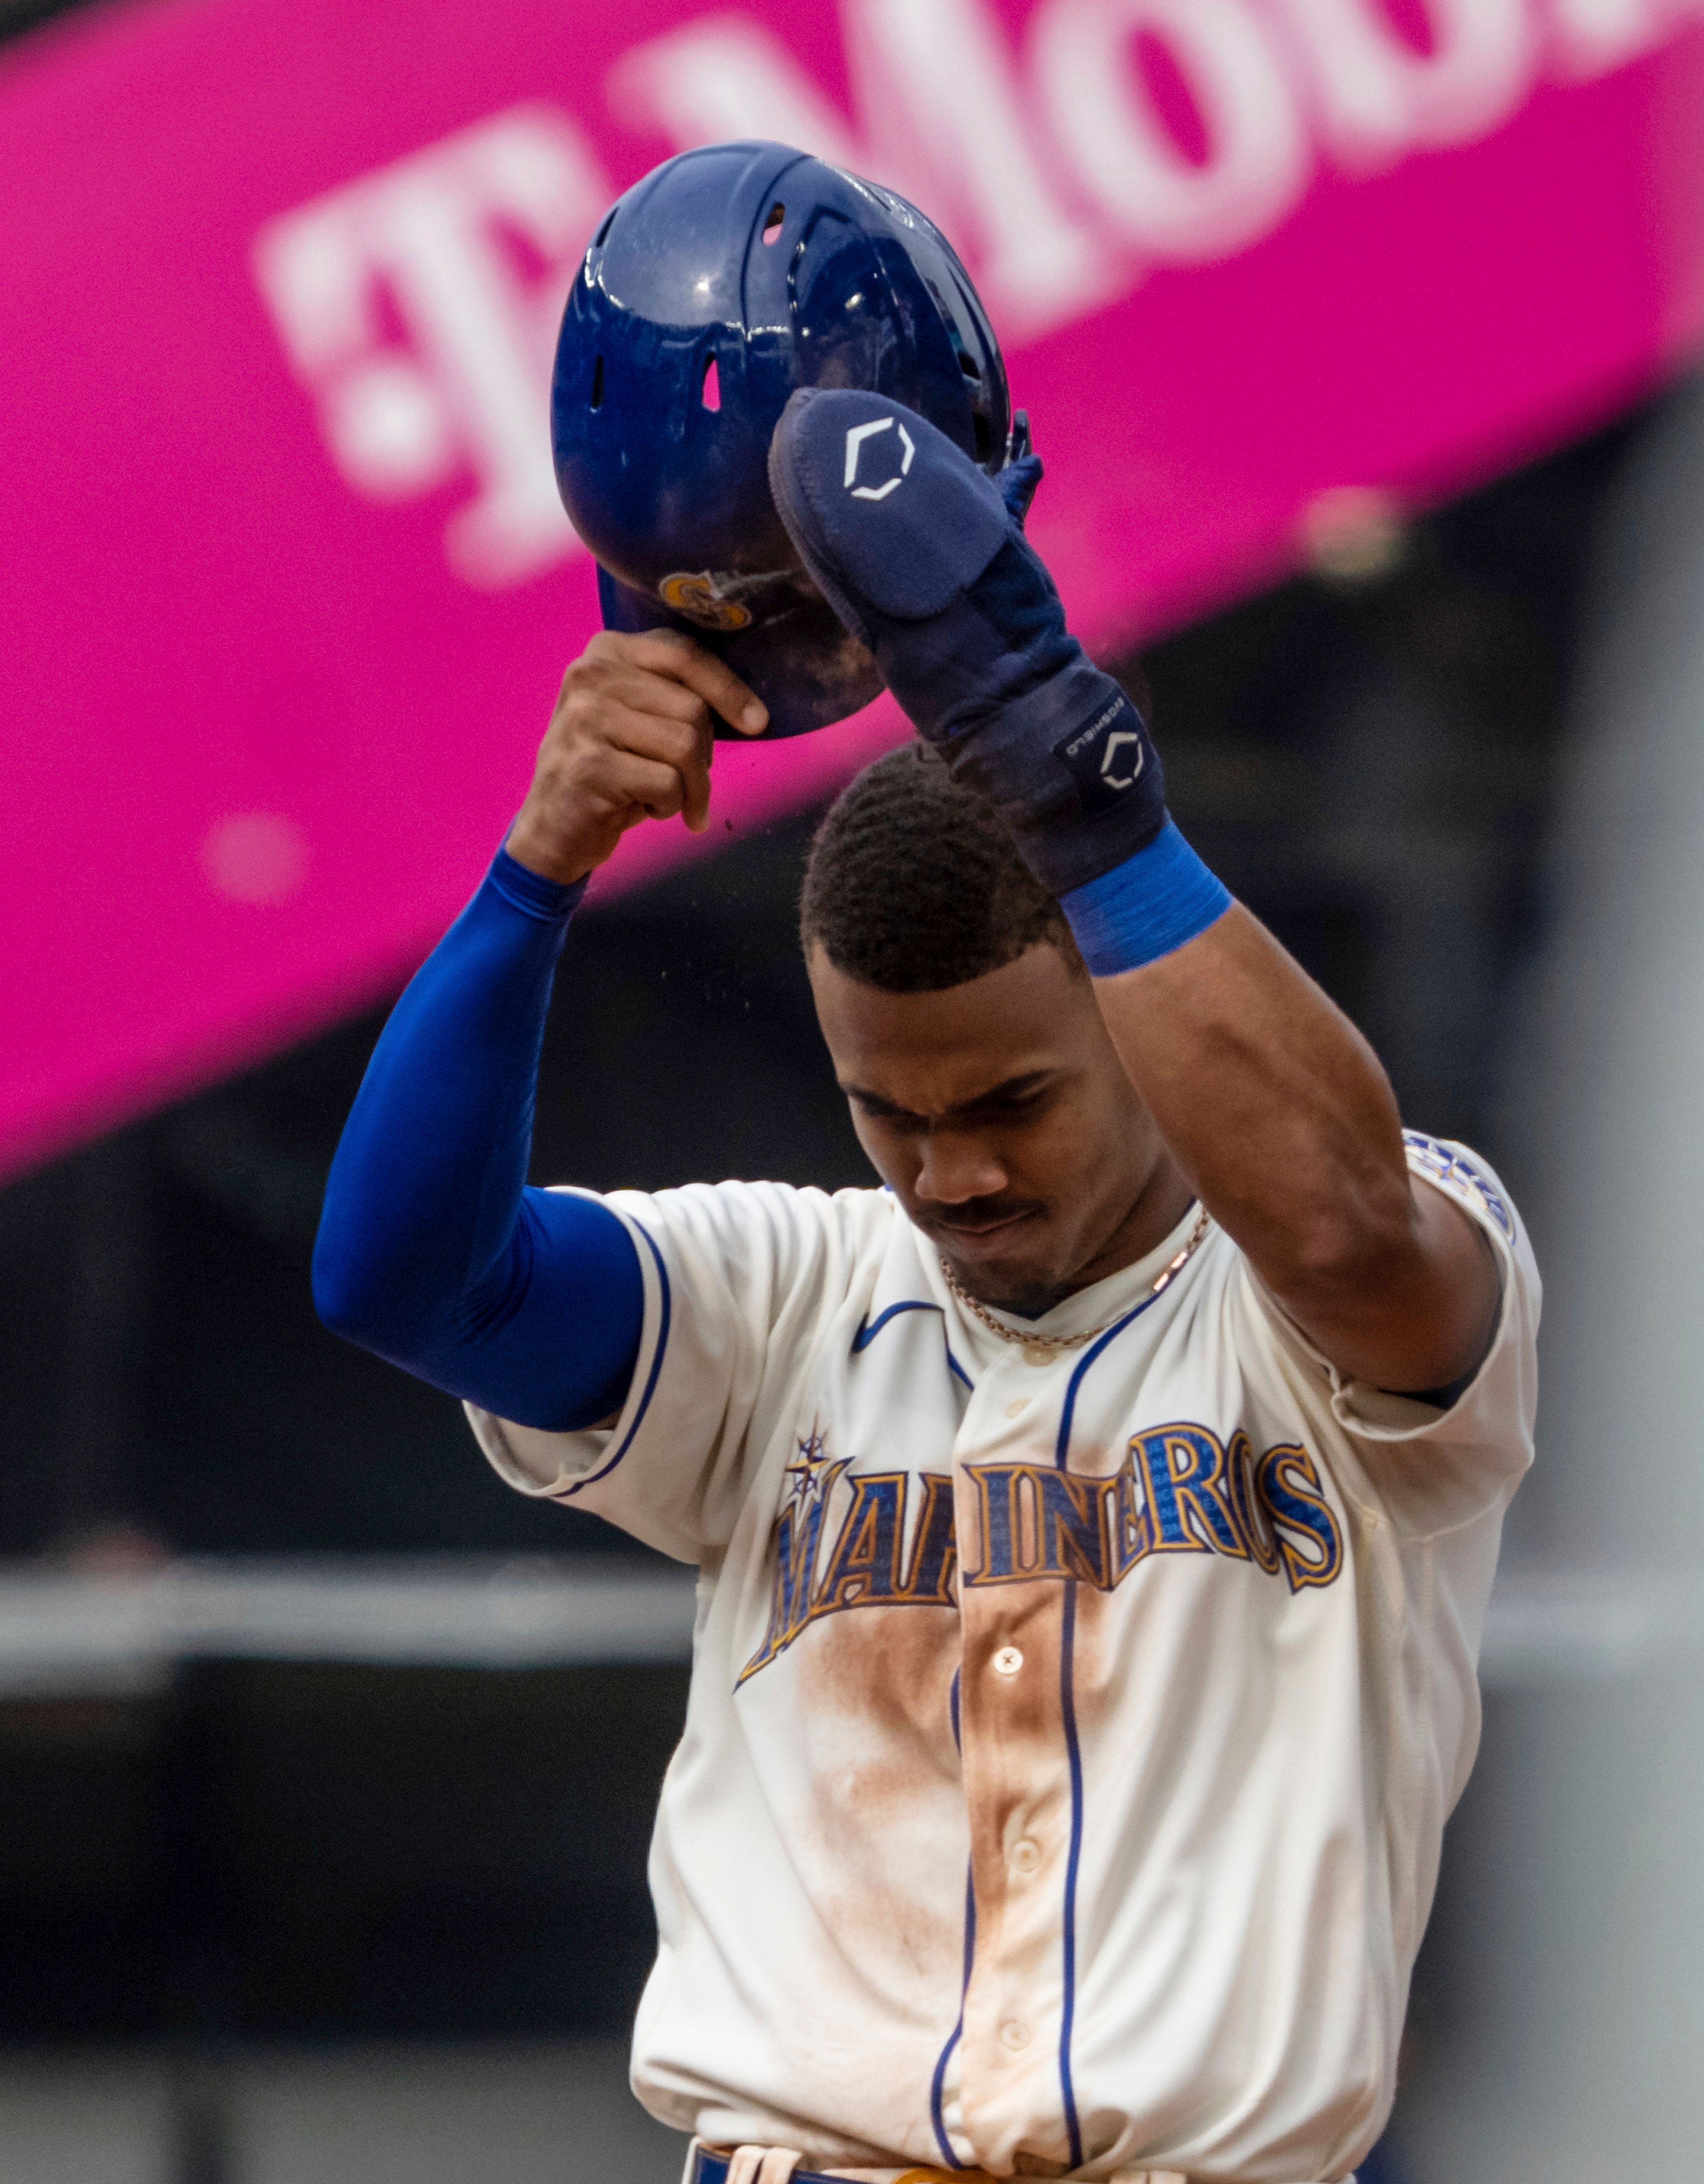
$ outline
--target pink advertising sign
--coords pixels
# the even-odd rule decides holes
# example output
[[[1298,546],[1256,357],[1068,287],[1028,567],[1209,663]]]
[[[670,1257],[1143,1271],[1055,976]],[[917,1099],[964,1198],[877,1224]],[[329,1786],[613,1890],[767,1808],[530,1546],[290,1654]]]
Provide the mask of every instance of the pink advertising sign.
[[[0,855],[6,1004],[0,1063],[0,1165],[11,1169],[359,1005],[415,961],[470,890],[521,794],[561,668],[596,623],[591,566],[555,504],[543,422],[549,343],[574,264],[608,198],[671,150],[729,136],[771,136],[827,153],[915,197],[957,238],[989,303],[1050,470],[1032,527],[1091,643],[1137,638],[1284,571],[1334,496],[1368,488],[1423,502],[1612,414],[1694,351],[1704,318],[1701,0],[849,0],[696,8],[688,1],[160,0],[73,17],[0,54],[0,341],[7,488],[0,510],[0,711],[6,754]],[[816,738],[719,755],[715,841],[821,793],[901,729],[881,707]],[[677,826],[631,837],[600,884],[628,886],[696,848]]]

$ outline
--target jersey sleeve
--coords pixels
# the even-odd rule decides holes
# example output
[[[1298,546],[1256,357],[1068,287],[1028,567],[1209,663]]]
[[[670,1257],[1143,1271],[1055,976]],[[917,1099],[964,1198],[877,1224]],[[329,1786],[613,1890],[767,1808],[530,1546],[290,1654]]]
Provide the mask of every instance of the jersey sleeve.
[[[648,1194],[619,1191],[600,1200],[626,1227],[637,1249],[643,1284],[643,1322],[635,1370],[618,1417],[591,1430],[560,1432],[527,1427],[467,1405],[476,1438],[500,1476],[518,1491],[590,1510],[676,1559],[695,1563],[727,1543],[747,1488],[751,1463],[809,1357],[818,1324],[845,1301],[857,1259],[858,1201],[881,1198],[877,1192],[827,1193],[770,1184],[723,1183]]]
[[[1245,1292],[1250,1309],[1263,1323],[1293,1400],[1324,1429],[1320,1439],[1328,1446],[1340,1435],[1353,1452],[1362,1479],[1339,1481],[1352,1495],[1359,1485],[1401,1536],[1415,1539],[1452,1530],[1506,1503],[1533,1459],[1537,1386],[1536,1338],[1542,1287],[1529,1237],[1506,1191],[1487,1163],[1461,1145],[1410,1131],[1404,1135],[1411,1173],[1458,1204],[1488,1237],[1498,1260],[1501,1295],[1496,1328],[1490,1347],[1469,1381],[1445,1406],[1381,1390],[1346,1377],[1329,1362],[1245,1264]]]

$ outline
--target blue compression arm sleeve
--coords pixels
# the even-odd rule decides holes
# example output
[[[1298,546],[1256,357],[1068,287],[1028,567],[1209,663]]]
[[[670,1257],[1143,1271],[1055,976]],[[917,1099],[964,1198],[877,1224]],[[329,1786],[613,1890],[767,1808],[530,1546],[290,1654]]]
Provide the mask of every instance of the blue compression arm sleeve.
[[[539,1055],[554,976],[571,916],[582,893],[536,876],[500,850],[481,888],[399,1000],[376,1048],[332,1163],[312,1268],[315,1301],[326,1326],[442,1389],[514,1422],[560,1431],[583,1429],[621,1407],[635,1368],[643,1325],[643,1284],[633,1240],[613,1212],[593,1200],[526,1187]]]

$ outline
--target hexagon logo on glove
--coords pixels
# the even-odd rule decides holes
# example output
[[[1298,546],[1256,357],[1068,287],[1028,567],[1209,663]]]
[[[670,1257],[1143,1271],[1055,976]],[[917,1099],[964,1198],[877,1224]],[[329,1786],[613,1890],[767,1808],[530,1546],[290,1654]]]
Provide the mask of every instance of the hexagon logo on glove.
[[[850,427],[846,436],[844,486],[855,498],[874,501],[883,500],[896,489],[910,468],[916,452],[915,443],[903,422],[898,424],[898,437],[904,448],[898,472],[878,487],[856,483],[864,443],[871,437],[887,432],[894,426],[896,420],[889,416]]]

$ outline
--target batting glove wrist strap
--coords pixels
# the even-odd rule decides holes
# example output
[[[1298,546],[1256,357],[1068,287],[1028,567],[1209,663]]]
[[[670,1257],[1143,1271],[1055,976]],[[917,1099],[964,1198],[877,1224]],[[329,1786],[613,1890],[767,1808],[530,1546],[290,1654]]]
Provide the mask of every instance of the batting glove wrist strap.
[[[1060,902],[1089,972],[1095,977],[1112,976],[1168,956],[1219,919],[1233,900],[1229,893],[1169,819],[1154,841],[1110,872],[1060,896]]]
[[[777,508],[811,577],[849,632],[873,653],[888,686],[919,733],[944,755],[955,777],[979,791],[999,813],[1036,878],[1056,896],[1100,878],[1157,838],[1167,822],[1161,766],[1144,721],[1122,687],[1094,666],[1066,629],[1060,595],[1020,526],[1040,466],[1027,457],[996,484],[942,432],[891,398],[860,391],[811,389],[794,393],[771,441],[768,471]]]

